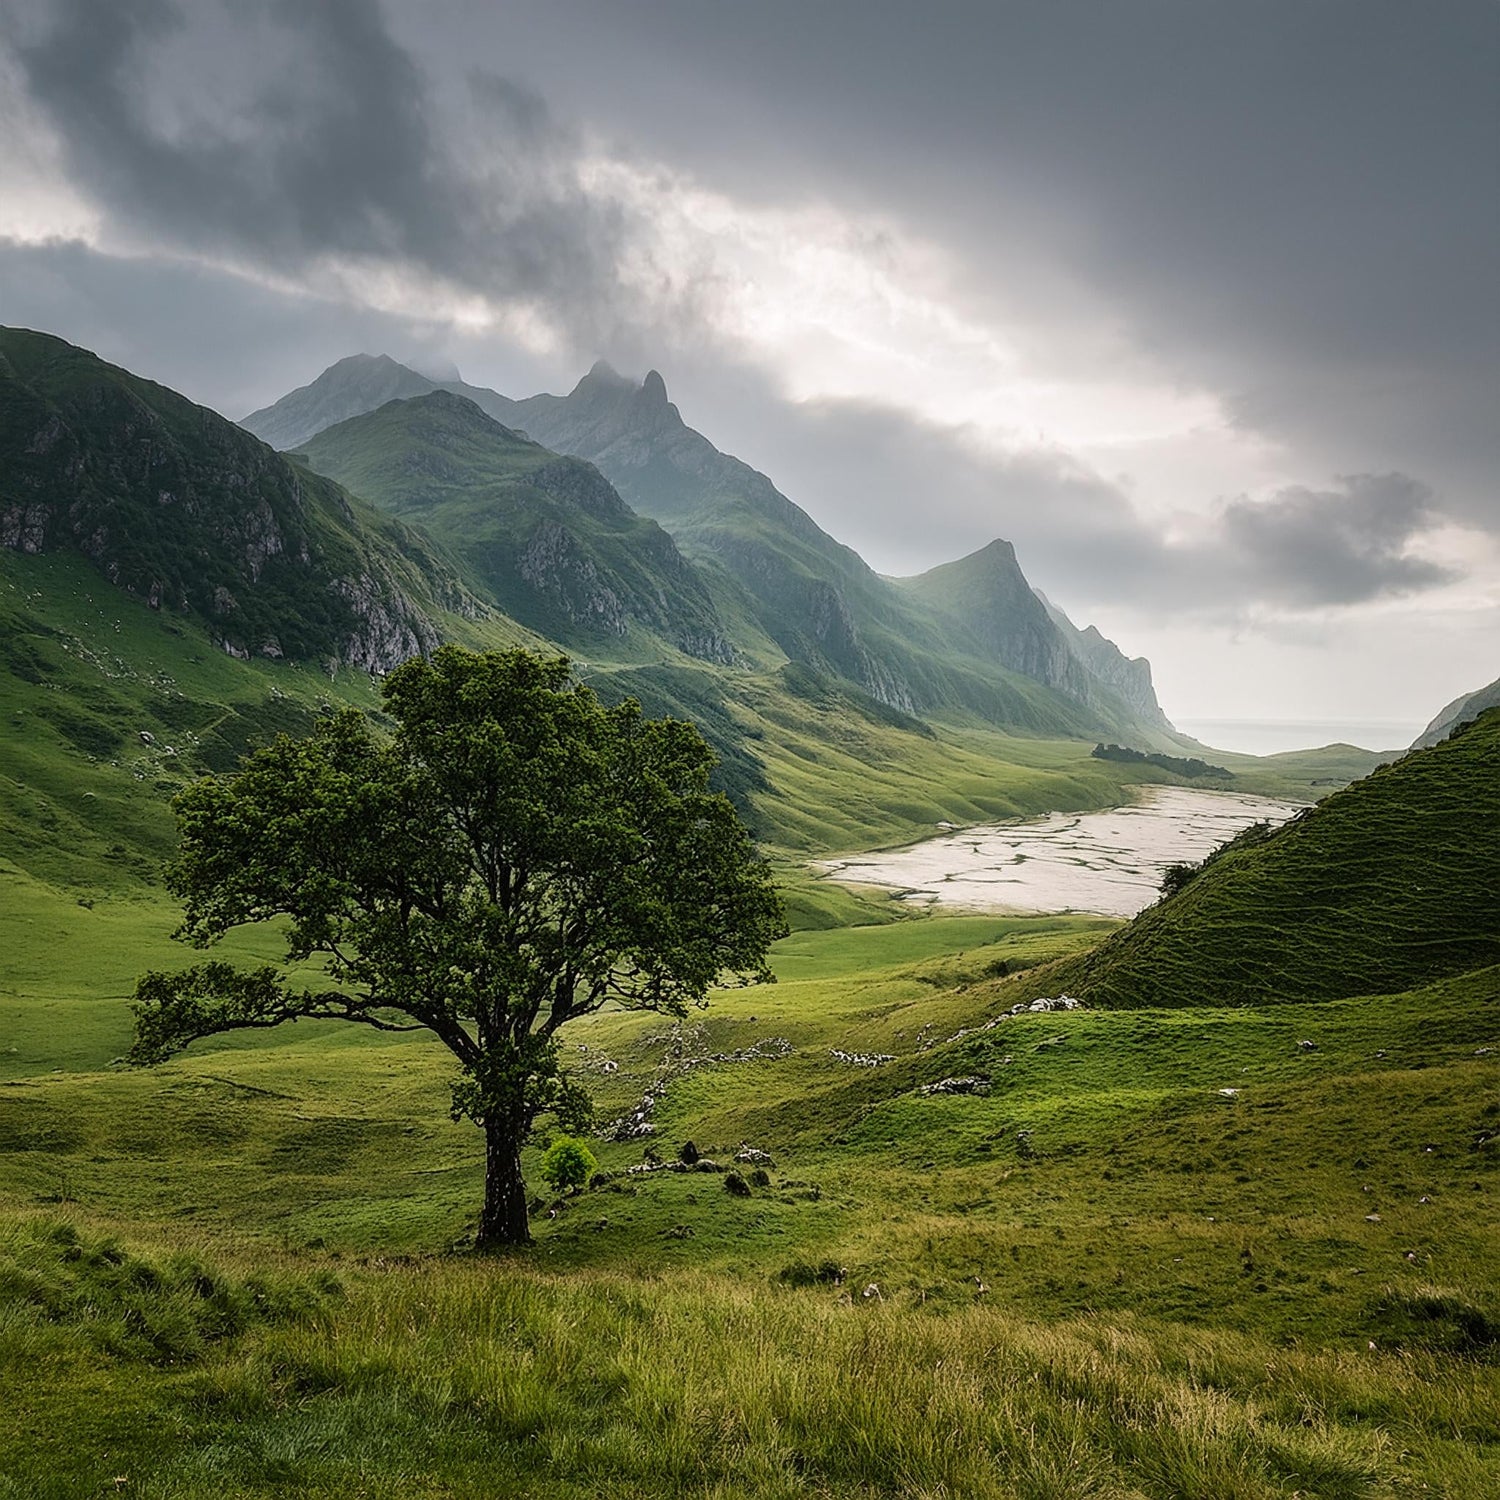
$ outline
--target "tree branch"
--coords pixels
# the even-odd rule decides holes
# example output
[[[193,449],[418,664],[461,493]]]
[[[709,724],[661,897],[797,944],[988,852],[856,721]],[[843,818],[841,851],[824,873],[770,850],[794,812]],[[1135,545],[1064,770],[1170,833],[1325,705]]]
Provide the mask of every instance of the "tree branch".
[[[138,981],[135,995],[136,1037],[126,1059],[133,1064],[146,1065],[163,1061],[200,1038],[245,1028],[268,1028],[299,1019],[334,1019],[364,1024],[383,1031],[414,1031],[434,1029],[417,1017],[409,1024],[388,1019],[388,1013],[409,1014],[406,1010],[335,992],[294,991],[285,985],[283,975],[271,965],[245,971],[219,960],[173,973],[149,972]]]

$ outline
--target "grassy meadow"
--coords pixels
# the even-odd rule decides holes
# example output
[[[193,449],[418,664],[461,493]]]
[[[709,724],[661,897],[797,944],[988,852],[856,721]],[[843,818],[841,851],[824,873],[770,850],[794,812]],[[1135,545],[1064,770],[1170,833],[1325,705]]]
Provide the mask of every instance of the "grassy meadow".
[[[1276,1007],[1028,1013],[973,1031],[1009,1008],[1019,973],[1094,943],[1112,924],[1087,918],[924,917],[798,930],[778,947],[777,986],[725,993],[680,1027],[651,1015],[599,1014],[571,1032],[572,1065],[592,1081],[602,1123],[657,1097],[648,1139],[593,1143],[602,1180],[579,1196],[536,1199],[531,1251],[489,1260],[468,1253],[482,1177],[478,1132],[446,1118],[447,1057],[437,1045],[327,1024],[219,1039],[149,1072],[121,1068],[129,975],[169,951],[170,902],[143,898],[81,907],[44,886],[14,881],[22,941],[5,977],[9,1041],[0,1070],[0,1495],[633,1496],[1484,1496],[1500,1488],[1500,1380],[1494,1192],[1500,1097],[1492,1058],[1500,983],[1492,970],[1400,996]],[[652,1148],[670,1162],[687,1139],[722,1167],[748,1143],[772,1158],[741,1198],[713,1170],[631,1172]],[[923,1085],[975,1073],[994,1080],[984,1096],[923,1094]],[[834,1052],[892,1059],[865,1067]]]
[[[1156,913],[1176,989],[1159,1007],[1004,1014],[1091,971],[1089,952],[1150,964],[1102,917],[931,916],[811,877],[803,858],[919,838],[936,824],[1109,804],[1150,771],[1091,759],[1089,745],[960,725],[918,726],[838,691],[775,672],[695,678],[681,664],[653,679],[670,701],[709,702],[746,749],[738,786],[772,850],[795,930],[774,953],[777,985],[722,993],[680,1025],[650,1014],[600,1013],[566,1032],[569,1063],[596,1096],[600,1177],[584,1193],[552,1198],[528,1154],[535,1245],[491,1259],[470,1253],[483,1173],[479,1132],[449,1119],[449,1057],[435,1042],[319,1022],[219,1038],[151,1071],[124,1068],[133,981],[144,969],[189,963],[156,873],[172,846],[171,791],[274,732],[301,732],[330,704],[377,705],[366,676],[231,659],[62,560],[0,555],[0,714],[8,744],[0,792],[0,1497],[595,1497],[1230,1500],[1500,1495],[1499,969],[1423,977],[1382,958],[1390,983],[1250,1006],[1206,976],[1237,961],[1184,916],[1237,888],[1205,877]],[[1373,761],[1340,749],[1236,766],[1236,789],[1319,796]],[[1464,834],[1463,793],[1442,828],[1480,860],[1435,862],[1454,889],[1485,869],[1486,830]],[[1422,890],[1409,906],[1435,942],[1451,912],[1490,937],[1480,909]],[[1307,929],[1308,949],[1377,931],[1367,901],[1351,927],[1323,912]],[[1290,914],[1307,901],[1253,849],[1223,868],[1254,871]],[[1416,885],[1408,848],[1433,830],[1395,820],[1389,859]],[[226,942],[226,957],[274,959],[274,932]],[[609,1139],[649,1099],[649,1137]],[[720,1169],[671,1171],[687,1141]],[[1348,856],[1332,835],[1320,845],[1333,872]],[[982,1093],[930,1087],[982,1077]]]

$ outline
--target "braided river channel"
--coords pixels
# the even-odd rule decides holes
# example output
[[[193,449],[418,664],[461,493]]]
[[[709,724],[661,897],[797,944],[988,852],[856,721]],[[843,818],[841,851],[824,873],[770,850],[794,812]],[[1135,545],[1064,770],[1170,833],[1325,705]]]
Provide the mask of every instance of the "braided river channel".
[[[954,830],[900,849],[821,862],[817,867],[836,882],[897,890],[903,902],[957,910],[1011,913],[1080,912],[1129,918],[1156,900],[1168,865],[1197,862],[1247,826],[1262,821],[1280,825],[1300,810],[1302,805],[1243,794],[1170,787],[1142,787],[1138,801],[1122,807],[1087,813],[1055,813],[1039,818]]]

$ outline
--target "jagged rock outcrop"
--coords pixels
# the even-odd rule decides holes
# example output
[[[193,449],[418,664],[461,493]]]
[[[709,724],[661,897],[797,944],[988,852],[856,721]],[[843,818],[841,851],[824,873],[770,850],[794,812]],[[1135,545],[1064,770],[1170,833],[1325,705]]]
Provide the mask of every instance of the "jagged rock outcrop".
[[[1073,653],[1092,677],[1134,712],[1143,724],[1169,731],[1174,729],[1156,698],[1149,661],[1143,657],[1127,658],[1113,642],[1091,625],[1080,631],[1062,610],[1038,591],[1037,596],[1063,635]]]

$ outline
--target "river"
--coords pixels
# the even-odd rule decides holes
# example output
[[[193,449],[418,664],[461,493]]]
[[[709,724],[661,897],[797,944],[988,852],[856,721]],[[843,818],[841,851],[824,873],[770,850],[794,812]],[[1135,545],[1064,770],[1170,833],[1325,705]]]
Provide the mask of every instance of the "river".
[[[817,867],[838,882],[895,889],[910,903],[972,911],[1023,913],[1083,912],[1129,918],[1157,899],[1163,872],[1170,864],[1196,862],[1245,827],[1264,819],[1279,825],[1300,810],[1300,805],[1243,794],[1170,787],[1147,787],[1134,804],[1091,813],[1054,813],[1041,818],[962,829],[900,849],[823,862]]]

